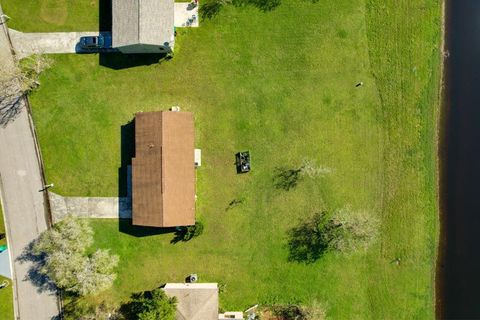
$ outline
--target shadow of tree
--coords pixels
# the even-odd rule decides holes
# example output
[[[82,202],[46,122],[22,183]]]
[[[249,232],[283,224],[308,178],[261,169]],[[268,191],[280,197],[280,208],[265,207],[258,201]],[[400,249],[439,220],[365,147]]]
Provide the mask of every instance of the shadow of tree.
[[[232,199],[234,200],[230,201],[228,205],[225,209],[226,212],[239,206],[242,204],[243,204],[243,199]]]
[[[36,287],[38,292],[54,292],[59,290],[53,282],[45,275],[41,271],[45,264],[45,255],[41,254],[39,255],[34,253],[33,248],[35,240],[25,247],[22,253],[16,260],[21,263],[31,263],[31,267],[29,268],[25,277],[22,281],[29,281]]]
[[[200,16],[205,19],[211,19],[215,17],[221,10],[224,6],[229,5],[233,5],[237,7],[248,6],[252,6],[264,12],[268,12],[273,10],[281,4],[281,0],[211,0],[202,4],[200,8]]]
[[[203,4],[202,5],[199,9],[200,15],[203,19],[211,19],[215,17],[220,11],[224,5],[226,5],[225,1],[221,1],[216,0],[212,1],[209,1]]]
[[[308,264],[316,261],[331,248],[331,243],[338,238],[340,231],[340,225],[336,224],[327,212],[315,213],[315,214],[288,231],[288,244],[289,254],[288,261],[301,262]]]
[[[295,169],[290,169],[283,167],[277,167],[274,171],[274,178],[273,176],[274,187],[278,189],[282,189],[288,192],[290,189],[294,189],[303,178],[301,174],[303,168],[302,167]]]

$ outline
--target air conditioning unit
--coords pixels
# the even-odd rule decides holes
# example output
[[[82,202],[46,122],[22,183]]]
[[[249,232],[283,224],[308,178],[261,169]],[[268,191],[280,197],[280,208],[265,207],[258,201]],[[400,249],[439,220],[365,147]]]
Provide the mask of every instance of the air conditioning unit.
[[[190,274],[188,277],[188,282],[190,283],[194,283],[198,281],[198,277],[197,274]]]

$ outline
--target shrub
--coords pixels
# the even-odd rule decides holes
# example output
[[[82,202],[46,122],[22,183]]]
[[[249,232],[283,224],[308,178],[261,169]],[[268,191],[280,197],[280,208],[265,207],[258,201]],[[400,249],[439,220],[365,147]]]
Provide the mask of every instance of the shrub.
[[[204,227],[203,223],[199,222],[198,220],[195,224],[195,225],[184,227],[177,228],[177,231],[175,232],[175,236],[171,241],[171,243],[176,243],[181,241],[185,242],[197,237],[203,233]]]
[[[128,303],[122,306],[121,310],[127,319],[150,320],[156,320],[160,319],[165,320],[175,320],[176,307],[177,301],[175,297],[168,297],[160,287],[151,291],[144,292],[132,295],[132,300]]]

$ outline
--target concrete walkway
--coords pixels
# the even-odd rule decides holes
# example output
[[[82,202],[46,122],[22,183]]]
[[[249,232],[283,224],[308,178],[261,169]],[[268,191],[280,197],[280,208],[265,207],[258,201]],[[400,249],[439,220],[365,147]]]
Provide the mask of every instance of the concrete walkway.
[[[43,184],[32,121],[27,109],[24,105],[16,117],[4,127],[0,125],[0,195],[3,205],[10,255],[12,263],[12,272],[15,318],[24,320],[37,319],[42,320],[51,319],[59,314],[58,299],[55,291],[44,290],[40,288],[32,280],[32,272],[33,263],[29,261],[19,261],[26,247],[43,232],[48,228],[43,192],[39,192]],[[4,23],[0,28],[0,65],[1,69],[16,68],[10,47],[6,26]],[[3,14],[0,6],[0,16]]]
[[[32,54],[63,53],[75,53],[79,42],[80,38],[86,36],[98,36],[100,32],[66,32],[44,33],[25,33],[10,29],[9,30],[10,36],[18,58],[20,59]]]
[[[174,4],[174,27],[199,27],[199,23],[198,4],[193,10],[190,6],[190,3],[180,2]],[[197,18],[193,20],[193,23],[189,23],[188,20],[192,18],[193,15]]]
[[[61,221],[66,215],[71,214],[84,218],[132,218],[131,198],[127,197],[64,197],[49,191],[49,193],[52,217],[54,223]]]

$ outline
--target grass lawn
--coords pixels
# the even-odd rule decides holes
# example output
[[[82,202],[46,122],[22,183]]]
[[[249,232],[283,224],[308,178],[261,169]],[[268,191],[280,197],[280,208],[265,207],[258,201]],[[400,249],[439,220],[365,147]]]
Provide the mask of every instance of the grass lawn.
[[[6,236],[5,222],[4,221],[2,209],[1,204],[0,202],[0,234],[2,234]],[[0,246],[8,244],[5,236],[4,238],[0,239]]]
[[[107,2],[104,0],[84,0],[80,1],[58,0],[30,0],[26,1],[10,0],[1,0],[0,2],[5,13],[11,18],[8,22],[9,28],[11,28],[25,32],[83,31],[94,31],[99,29],[99,2]]]
[[[164,110],[175,104],[195,113],[196,145],[203,150],[202,166],[197,172],[197,215],[207,228],[202,236],[187,243],[170,244],[173,234],[141,235],[119,221],[92,220],[97,246],[110,249],[121,256],[118,279],[112,289],[93,299],[118,303],[134,292],[150,289],[167,281],[182,281],[188,273],[197,272],[202,281],[216,281],[226,286],[220,297],[223,309],[241,309],[256,303],[310,302],[317,299],[328,304],[328,314],[335,319],[367,318],[380,319],[434,318],[434,293],[433,278],[437,234],[436,171],[436,126],[438,107],[440,20],[440,0],[408,1],[353,0],[321,1],[283,0],[281,5],[271,12],[264,12],[252,7],[228,7],[212,20],[203,21],[200,29],[179,31],[174,59],[160,64],[119,69],[119,60],[107,62],[96,55],[55,55],[55,66],[42,77],[42,86],[30,97],[49,182],[55,182],[55,191],[65,195],[117,196],[119,191],[118,172],[121,165],[121,126],[127,123],[137,111]],[[334,210],[345,206],[358,210],[365,210],[381,219],[381,235],[377,244],[365,252],[348,255],[328,254],[312,265],[287,262],[287,231],[299,221],[320,210]],[[273,178],[277,167],[297,168],[305,162],[330,173],[317,177],[303,179],[295,189],[288,191],[274,189]],[[237,176],[233,164],[234,152],[249,149],[252,156],[252,173]],[[13,17],[18,3],[7,1],[6,12]],[[25,29],[38,27],[34,22],[37,5],[31,20],[25,19]],[[242,200],[238,207],[226,210],[232,200]],[[73,6],[84,7],[89,1],[77,1]],[[399,267],[391,262],[401,257]],[[355,88],[360,80],[365,86]]]
[[[7,288],[0,289],[0,311],[1,319],[9,320],[10,319],[14,319],[13,300],[13,295],[11,283],[11,280],[0,276],[0,282],[1,284],[4,280],[8,280],[10,284]],[[2,208],[0,202],[0,234],[5,234],[5,226],[3,216]],[[0,240],[0,246],[6,245],[6,238]]]

